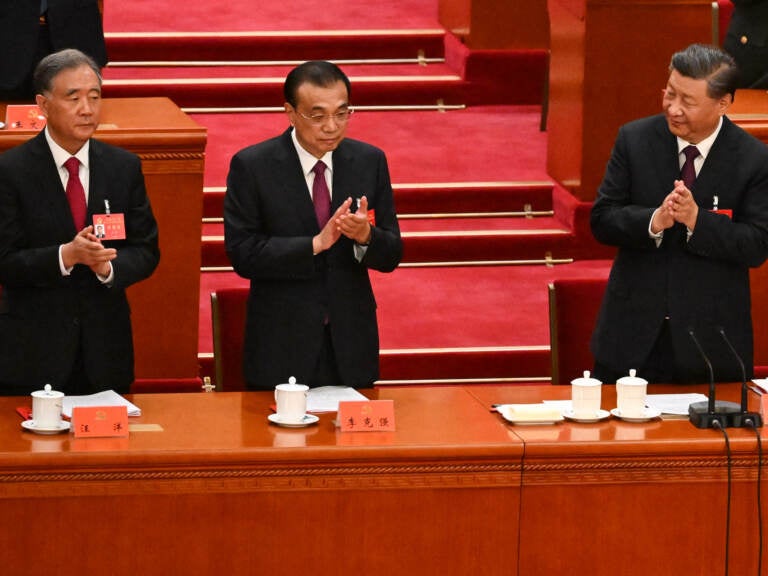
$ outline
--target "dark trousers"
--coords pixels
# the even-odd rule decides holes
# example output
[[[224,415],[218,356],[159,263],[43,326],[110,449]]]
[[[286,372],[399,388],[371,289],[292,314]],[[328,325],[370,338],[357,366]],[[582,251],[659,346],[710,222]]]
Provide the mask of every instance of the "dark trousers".
[[[674,383],[683,381],[675,368],[675,353],[669,327],[669,321],[665,320],[649,355],[642,366],[632,367],[627,367],[625,371],[618,371],[598,362],[594,364],[593,376],[604,383],[609,384],[615,383],[617,379],[629,375],[629,369],[636,368],[637,376],[645,379],[651,383]]]
[[[309,383],[309,387],[330,386],[342,386],[343,384],[339,373],[332,340],[330,328],[330,324],[326,324],[323,333],[323,341],[322,346],[318,360]]]

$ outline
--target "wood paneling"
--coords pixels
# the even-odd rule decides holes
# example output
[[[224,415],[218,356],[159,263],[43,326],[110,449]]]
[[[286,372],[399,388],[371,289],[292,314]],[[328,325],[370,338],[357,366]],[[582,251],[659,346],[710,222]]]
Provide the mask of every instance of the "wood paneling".
[[[710,0],[548,0],[551,50],[548,125],[548,148],[547,167],[549,174],[585,201],[594,200],[619,127],[628,121],[661,112],[661,91],[667,82],[669,61],[672,54],[694,42],[712,42],[712,9]]]

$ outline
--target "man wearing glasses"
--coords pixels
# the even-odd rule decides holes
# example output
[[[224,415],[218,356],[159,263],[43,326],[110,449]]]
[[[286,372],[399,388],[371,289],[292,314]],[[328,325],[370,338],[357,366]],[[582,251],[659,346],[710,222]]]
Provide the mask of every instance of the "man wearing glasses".
[[[367,269],[390,272],[401,262],[402,246],[386,158],[381,149],[344,137],[352,114],[349,79],[335,64],[322,61],[309,61],[291,70],[284,83],[285,111],[291,126],[281,135],[239,151],[231,161],[224,204],[225,246],[236,273],[251,280],[244,345],[244,377],[250,389],[270,389],[294,375],[298,382],[312,386],[339,385],[370,387],[379,377],[379,347],[376,307]]]

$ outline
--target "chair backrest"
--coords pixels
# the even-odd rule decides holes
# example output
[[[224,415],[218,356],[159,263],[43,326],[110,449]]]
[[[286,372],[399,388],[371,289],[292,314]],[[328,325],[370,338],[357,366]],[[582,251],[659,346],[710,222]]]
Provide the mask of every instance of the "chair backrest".
[[[241,391],[246,389],[243,374],[243,348],[248,291],[246,287],[220,289],[211,293],[211,303],[215,380],[216,391]]]
[[[549,286],[550,344],[551,348],[552,384],[569,384],[572,379],[582,375],[584,370],[592,370],[594,359],[589,348],[589,343],[607,283],[607,278],[588,278],[556,279]]]

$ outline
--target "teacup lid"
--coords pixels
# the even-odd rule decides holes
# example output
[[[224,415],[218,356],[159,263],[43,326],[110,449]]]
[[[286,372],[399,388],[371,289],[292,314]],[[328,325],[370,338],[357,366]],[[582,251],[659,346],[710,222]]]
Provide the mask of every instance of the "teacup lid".
[[[278,385],[282,390],[307,390],[309,387],[303,384],[298,384],[295,377],[290,376],[287,383],[283,383]]]
[[[623,385],[646,385],[648,384],[647,380],[636,376],[636,369],[629,369],[629,375],[618,379],[617,382]]]
[[[577,378],[571,381],[572,384],[582,386],[595,386],[600,385],[603,383],[596,378],[590,377],[590,371],[586,369],[583,373],[583,377]]]
[[[44,389],[32,392],[32,397],[53,398],[57,398],[65,396],[62,392],[52,390],[52,386],[49,384],[45,384]]]

